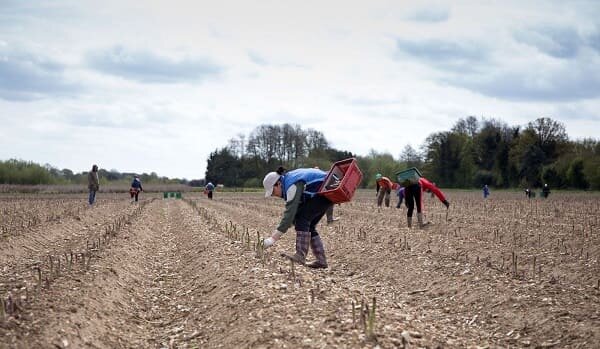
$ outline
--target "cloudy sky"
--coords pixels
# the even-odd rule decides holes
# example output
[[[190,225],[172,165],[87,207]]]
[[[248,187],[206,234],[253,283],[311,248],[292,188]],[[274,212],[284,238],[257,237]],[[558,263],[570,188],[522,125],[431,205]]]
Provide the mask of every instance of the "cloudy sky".
[[[83,172],[96,163],[102,168],[136,172],[156,172],[160,175],[190,179],[203,178],[208,154],[240,134],[248,135],[257,125],[291,123],[322,131],[334,147],[365,155],[372,149],[397,156],[406,144],[418,148],[430,133],[448,130],[459,118],[471,115],[502,119],[510,125],[523,125],[543,115],[563,122],[571,138],[598,137],[600,119],[600,2],[596,1],[254,1],[168,1],[0,0],[0,159],[18,158]]]

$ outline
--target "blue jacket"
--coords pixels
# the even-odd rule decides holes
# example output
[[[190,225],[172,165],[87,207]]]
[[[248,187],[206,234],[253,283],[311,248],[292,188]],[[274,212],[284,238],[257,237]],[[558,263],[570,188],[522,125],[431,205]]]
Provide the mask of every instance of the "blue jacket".
[[[141,191],[142,187],[141,182],[139,179],[135,178],[134,179],[132,182],[131,187],[133,188],[140,189]]]
[[[207,185],[206,183],[205,189],[208,191],[213,191],[215,187],[214,186],[210,181]]]
[[[290,187],[298,182],[305,182],[304,194],[304,198],[311,198],[317,193],[325,178],[327,173],[319,169],[307,168],[291,170],[281,177],[282,185],[282,198],[287,201],[287,191]]]

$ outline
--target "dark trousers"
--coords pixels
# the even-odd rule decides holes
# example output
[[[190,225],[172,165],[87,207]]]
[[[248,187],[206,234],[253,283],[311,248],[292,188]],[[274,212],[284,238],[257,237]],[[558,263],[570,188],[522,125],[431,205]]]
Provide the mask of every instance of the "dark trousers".
[[[294,224],[297,231],[311,231],[311,237],[318,236],[316,226],[329,208],[333,205],[331,201],[323,196],[318,195],[307,199],[299,205],[295,218]]]
[[[333,222],[333,203],[326,211],[327,222]]]
[[[422,211],[421,192],[421,188],[419,184],[414,184],[406,187],[405,190],[405,200],[407,208],[408,208],[407,213],[407,217],[412,217],[413,211],[416,203],[417,209],[417,213],[421,213]]]
[[[139,190],[133,188],[131,189],[130,190],[130,195],[133,200],[134,196],[135,198],[136,203],[138,201],[139,191]]]
[[[207,193],[209,199],[212,199],[213,197],[213,191],[208,191],[208,195]]]

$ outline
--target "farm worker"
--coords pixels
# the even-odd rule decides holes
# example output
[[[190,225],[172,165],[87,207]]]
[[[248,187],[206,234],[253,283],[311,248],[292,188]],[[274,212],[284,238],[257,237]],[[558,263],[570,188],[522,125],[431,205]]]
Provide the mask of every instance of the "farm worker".
[[[390,196],[393,185],[392,181],[388,178],[383,176],[378,172],[375,177],[376,179],[377,203],[377,207],[381,207],[383,201],[385,196],[385,206],[389,208],[390,202]]]
[[[139,176],[135,175],[133,181],[132,181],[130,190],[131,202],[138,202],[138,198],[140,190],[141,191],[143,191],[142,185]]]
[[[332,205],[327,209],[326,214],[327,224],[330,224],[334,222],[339,220],[339,218],[335,218],[333,215],[334,207],[334,205]],[[282,167],[279,167],[277,171],[279,173],[283,174],[285,171],[286,170]],[[319,166],[315,166],[312,168],[316,169],[320,169]]]
[[[210,182],[208,182],[205,187],[205,191],[208,196],[208,198],[212,200],[213,196],[213,192],[215,188],[215,186]]]
[[[527,187],[524,191],[527,198],[530,199],[532,195],[531,194],[531,190],[528,188]]]
[[[409,185],[405,188],[405,194],[407,210],[407,223],[409,228],[412,227],[412,216],[415,204],[417,207],[417,217],[420,229],[424,226],[422,209],[423,207],[423,191],[429,191],[437,196],[440,201],[449,209],[449,204],[441,190],[428,180],[422,177],[420,177],[417,183]]]
[[[89,196],[88,201],[90,206],[94,204],[95,203],[95,199],[96,193],[99,189],[99,187],[98,166],[94,164],[91,171],[88,174],[88,182]]]
[[[326,212],[327,224],[330,224],[334,222],[339,220],[339,218],[333,216],[333,211],[334,205],[331,205],[327,210]]]
[[[402,203],[405,196],[405,188],[401,186],[398,186],[397,190],[398,202],[396,208],[400,208]]]
[[[488,199],[487,198],[490,194],[490,192],[487,184],[485,184],[483,188],[483,195],[484,199]]]
[[[281,254],[287,258],[304,266],[309,246],[317,260],[306,266],[313,268],[327,268],[328,266],[322,241],[316,229],[318,223],[332,204],[330,200],[323,196],[316,194],[325,179],[327,173],[319,169],[309,168],[300,168],[283,174],[283,171],[271,172],[264,177],[263,183],[266,198],[271,196],[281,198],[286,202],[283,216],[279,224],[270,237],[264,240],[264,247],[271,247],[294,223],[296,232],[296,254]]]
[[[548,198],[548,197],[550,193],[550,189],[548,185],[549,184],[544,184],[544,186],[542,190],[542,195],[544,198]]]

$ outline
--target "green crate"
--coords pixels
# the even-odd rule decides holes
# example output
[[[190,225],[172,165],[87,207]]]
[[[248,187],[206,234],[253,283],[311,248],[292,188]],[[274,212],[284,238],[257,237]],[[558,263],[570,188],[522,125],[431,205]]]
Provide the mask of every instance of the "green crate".
[[[415,184],[419,184],[418,183],[420,177],[421,179],[422,175],[420,172],[416,167],[413,167],[396,173],[397,179],[397,180],[401,185],[405,187],[409,185]]]
[[[168,192],[163,192],[163,197],[164,199],[168,198]]]

